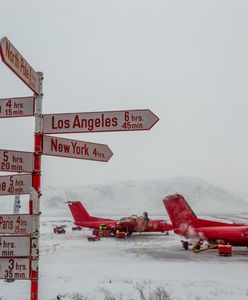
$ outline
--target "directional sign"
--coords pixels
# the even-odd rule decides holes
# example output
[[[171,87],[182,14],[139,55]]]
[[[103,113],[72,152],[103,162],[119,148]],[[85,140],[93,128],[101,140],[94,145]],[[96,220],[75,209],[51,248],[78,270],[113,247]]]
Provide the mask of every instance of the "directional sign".
[[[16,236],[0,235],[0,257],[17,257],[15,256],[22,257],[27,257],[30,255],[31,249],[31,241],[30,236]]]
[[[10,214],[6,214],[4,215],[0,215],[0,234],[20,234],[25,235],[30,234],[34,234],[38,232],[39,228],[38,229],[39,223],[39,215],[19,214],[14,215]]]
[[[33,153],[31,152],[25,152],[10,150],[1,150],[0,148],[0,171],[9,172],[23,172],[32,173],[33,171]]]
[[[10,42],[5,36],[0,42],[0,54],[3,61],[28,87],[34,92],[37,94],[40,94],[39,77],[37,72],[35,72],[25,59],[23,57]]]
[[[32,185],[32,175],[24,174],[20,175],[4,176],[0,176],[0,195],[13,195],[28,194],[30,193],[30,189]]]
[[[19,279],[21,280],[30,278],[30,262],[28,258],[0,258],[0,279],[13,279],[17,280]]]
[[[34,97],[22,97],[18,98],[12,98],[0,99],[0,118],[22,117],[33,116],[34,114]]]
[[[92,143],[81,141],[68,139],[60,138],[44,135],[43,138],[43,154],[47,155],[67,157],[72,158],[90,160],[106,162],[111,158],[113,154],[107,145],[103,144]]]
[[[92,132],[127,131],[133,131],[148,130],[152,128],[159,118],[149,110],[129,110],[127,111],[116,111],[94,112],[79,113],[61,114],[45,114],[43,120],[43,133],[50,133],[54,134],[59,133],[77,133]]]

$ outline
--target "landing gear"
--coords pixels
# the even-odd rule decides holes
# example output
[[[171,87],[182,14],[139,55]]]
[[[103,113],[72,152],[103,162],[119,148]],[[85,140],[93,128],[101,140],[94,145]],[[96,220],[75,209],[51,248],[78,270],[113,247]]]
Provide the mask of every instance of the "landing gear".
[[[127,232],[127,235],[125,236],[130,237],[132,234],[132,232]]]
[[[194,247],[193,245],[193,250],[195,253],[202,252],[201,249],[202,244],[203,246],[203,241],[201,240],[200,239]],[[208,246],[207,249],[209,249]]]
[[[203,243],[202,239],[201,241],[200,239],[198,242],[194,247],[194,249],[199,250],[200,250]]]
[[[182,239],[181,243],[182,241],[182,247],[186,250],[190,249],[189,248],[189,242],[187,241],[183,241]]]

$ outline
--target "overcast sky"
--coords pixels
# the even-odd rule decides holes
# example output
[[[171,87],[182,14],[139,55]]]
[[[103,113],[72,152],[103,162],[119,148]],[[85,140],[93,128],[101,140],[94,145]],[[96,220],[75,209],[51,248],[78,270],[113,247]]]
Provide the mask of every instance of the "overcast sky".
[[[160,179],[177,176],[191,176],[200,177],[216,185],[222,186],[242,195],[248,195],[248,140],[247,136],[248,110],[248,43],[247,39],[248,23],[248,1],[165,1],[128,0],[122,1],[45,0],[41,1],[2,1],[0,13],[1,35],[7,37],[36,71],[44,71],[44,90],[43,113],[57,113],[136,109],[150,109],[161,119],[150,131],[138,132],[94,133],[64,135],[64,137],[100,143],[108,144],[114,154],[111,160],[107,163],[52,157],[42,157],[43,185],[69,186],[108,183],[125,180],[142,179]],[[1,119],[0,136],[2,149],[33,151],[33,139],[34,117],[14,119]],[[0,98],[32,95],[31,91],[1,62],[0,67]]]

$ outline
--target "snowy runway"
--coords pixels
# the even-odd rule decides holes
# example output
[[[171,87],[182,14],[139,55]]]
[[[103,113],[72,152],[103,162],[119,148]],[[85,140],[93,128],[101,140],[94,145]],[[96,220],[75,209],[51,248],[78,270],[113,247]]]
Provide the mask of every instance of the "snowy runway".
[[[41,248],[40,273],[40,300],[49,300],[56,299],[57,295],[61,295],[61,299],[79,299],[129,299],[141,299],[141,290],[146,299],[153,299],[149,296],[161,287],[170,295],[170,299],[247,299],[248,288],[247,283],[247,268],[248,252],[246,248],[234,248],[233,257],[220,257],[215,249],[198,255],[190,251],[186,251],[181,248],[180,237],[175,235],[155,234],[134,235],[128,239],[122,240],[111,238],[103,238],[99,241],[89,243],[86,237],[90,232],[86,230],[73,232],[71,229],[72,223],[62,218],[52,222],[44,217],[41,221],[41,239],[40,244]],[[5,300],[27,300],[29,293],[29,281],[7,283],[0,281],[0,297]],[[53,224],[66,224],[66,234],[53,234],[53,225]]]

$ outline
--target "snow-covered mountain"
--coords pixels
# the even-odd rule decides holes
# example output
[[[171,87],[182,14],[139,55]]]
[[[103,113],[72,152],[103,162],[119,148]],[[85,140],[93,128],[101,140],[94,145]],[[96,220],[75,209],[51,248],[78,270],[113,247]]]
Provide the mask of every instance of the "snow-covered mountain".
[[[80,200],[84,204],[91,214],[119,215],[140,214],[144,211],[148,211],[150,215],[166,215],[162,200],[165,196],[176,193],[182,193],[196,213],[203,213],[216,212],[220,213],[233,212],[248,212],[248,201],[245,200],[225,189],[212,185],[201,179],[189,177],[176,177],[171,179],[159,180],[128,181],[104,185],[91,185],[67,188],[63,187],[48,187],[44,189],[41,205],[42,213],[44,215],[54,214],[59,215],[64,214],[69,216],[69,211],[67,207],[66,201]]]

